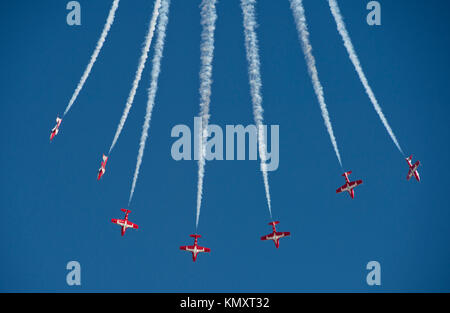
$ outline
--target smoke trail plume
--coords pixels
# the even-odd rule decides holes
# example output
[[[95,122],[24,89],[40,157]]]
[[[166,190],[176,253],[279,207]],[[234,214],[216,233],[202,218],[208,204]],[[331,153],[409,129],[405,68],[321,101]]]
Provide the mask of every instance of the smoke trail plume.
[[[161,0],[156,0],[151,20],[148,28],[148,32],[146,36],[144,44],[138,66],[132,86],[121,118],[118,126],[113,140],[109,150],[109,154],[110,154],[115,145],[120,134],[123,128],[127,118],[129,112],[133,103],[134,98],[144,69],[153,36],[160,6],[161,6]]]
[[[268,175],[265,163],[267,159],[266,152],[265,135],[263,129],[263,113],[262,102],[260,65],[258,41],[255,29],[256,28],[255,7],[256,0],[241,0],[241,6],[243,13],[243,20],[246,52],[248,64],[248,69],[250,89],[253,106],[253,113],[255,122],[258,132],[258,144],[259,154],[261,161],[261,168],[269,212],[272,219],[271,201],[269,185]]]
[[[372,90],[364,73],[358,57],[354,49],[352,42],[348,33],[339,8],[336,0],[329,0],[329,5],[333,16],[337,26],[338,31],[342,38],[345,47],[357,73],[362,84],[369,98],[372,103],[374,108],[391,138],[397,147],[399,151],[403,154],[403,152],[398,142],[396,137],[383,113],[381,108]]]
[[[139,173],[139,171],[144,153],[147,138],[153,109],[154,108],[155,98],[158,86],[158,81],[161,65],[161,61],[163,54],[166,32],[170,2],[170,0],[162,0],[157,27],[157,36],[154,55],[153,58],[153,66],[151,74],[151,83],[148,92],[148,96],[145,119],[144,122],[140,141],[136,167],[134,174],[128,205],[130,205],[134,192]]]
[[[308,69],[316,96],[320,105],[322,116],[337,157],[342,168],[341,158],[336,140],[325,101],[324,97],[323,88],[319,79],[315,59],[312,53],[312,47],[309,40],[309,34],[305,15],[302,0],[290,0],[292,10],[304,54]]]
[[[102,32],[95,49],[91,57],[90,61],[85,70],[66,108],[64,112],[64,116],[66,115],[72,106],[79,94],[85,83],[102,48],[107,36],[110,29],[114,21],[116,11],[118,7],[120,0],[114,0]]]
[[[199,92],[200,94],[200,110],[201,122],[199,146],[200,151],[200,155],[198,163],[198,176],[197,197],[196,220],[196,228],[198,228],[203,189],[205,166],[206,143],[208,136],[209,110],[212,80],[212,64],[214,52],[214,38],[215,24],[217,17],[215,3],[216,5],[216,0],[203,0],[201,4],[201,22],[202,28],[200,49],[201,53],[200,84]]]

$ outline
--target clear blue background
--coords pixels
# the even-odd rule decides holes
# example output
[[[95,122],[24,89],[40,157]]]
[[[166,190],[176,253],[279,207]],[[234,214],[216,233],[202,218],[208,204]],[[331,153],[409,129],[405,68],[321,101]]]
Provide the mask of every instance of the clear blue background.
[[[48,138],[57,114],[62,114],[91,55],[105,21],[111,1],[82,1],[82,26],[66,25],[66,1],[1,1],[0,6],[1,67],[0,84],[1,163],[0,291],[37,291],[264,292],[337,291],[450,291],[449,174],[448,92],[450,7],[447,1],[381,1],[381,26],[366,25],[366,1],[338,1],[349,31],[367,77],[405,153],[421,161],[421,182],[406,181],[407,165],[386,132],[365,93],[338,34],[326,1],[304,1],[317,66],[346,171],[353,170],[352,178],[365,180],[352,201],[348,195],[334,192],[344,181],[325,128],[306,67],[288,1],[261,0],[256,6],[266,124],[280,124],[280,167],[269,175],[274,218],[281,221],[279,230],[292,232],[291,238],[281,240],[279,249],[258,238],[270,232],[269,217],[258,161],[208,161],[199,231],[200,243],[212,249],[210,254],[201,254],[195,263],[178,246],[191,243],[188,234],[195,232],[197,162],[171,159],[171,128],[178,124],[192,125],[198,111],[200,21],[199,1],[172,1],[161,75],[145,156],[131,209],[130,219],[141,227],[120,237],[120,228],[109,221],[123,216],[120,207],[126,207],[135,165],[152,63],[147,63],[128,121],[110,158],[104,178],[98,183],[96,177],[102,154],[107,152],[128,95],[153,7],[153,1],[121,1],[113,27],[88,80],[71,111],[64,120],[59,134],[50,145]],[[241,9],[238,1],[223,0],[217,3],[217,21],[210,122],[221,126],[253,123],[245,54]],[[71,287],[66,284],[66,264],[73,259],[81,263],[82,286]],[[381,263],[381,287],[366,285],[366,264],[373,259]]]

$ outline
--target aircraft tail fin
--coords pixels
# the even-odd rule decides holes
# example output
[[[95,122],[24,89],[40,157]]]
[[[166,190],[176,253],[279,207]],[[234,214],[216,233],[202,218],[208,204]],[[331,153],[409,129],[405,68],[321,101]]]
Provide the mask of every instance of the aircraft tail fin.
[[[188,236],[195,238],[196,239],[201,237],[201,235],[195,234],[191,234]]]
[[[280,223],[279,221],[274,221],[269,223],[268,224],[268,225],[273,226],[274,226]]]
[[[352,172],[353,171],[349,171],[345,172],[341,175],[345,177],[346,176],[350,175]]]
[[[121,211],[125,213],[130,213],[131,211],[127,209],[123,209],[122,207]]]

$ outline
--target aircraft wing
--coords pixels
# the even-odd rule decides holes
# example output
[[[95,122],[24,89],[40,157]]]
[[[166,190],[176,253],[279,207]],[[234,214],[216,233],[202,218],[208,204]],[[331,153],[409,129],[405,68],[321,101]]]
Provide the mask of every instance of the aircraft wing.
[[[273,234],[269,234],[261,237],[261,240],[273,240],[274,234],[272,233]]]
[[[197,246],[198,252],[210,252],[210,248],[202,247],[201,246]]]
[[[354,188],[355,187],[361,184],[362,184],[362,180],[358,180],[350,183],[350,187]]]
[[[124,224],[124,220],[120,219],[111,219],[111,222],[116,224],[120,225]]]
[[[414,175],[417,181],[420,181],[420,177],[418,172],[417,169],[414,173]]]
[[[346,187],[346,185],[344,185],[342,186],[336,190],[336,193],[340,193],[343,192]]]
[[[138,229],[138,225],[131,222],[127,220],[126,222],[127,226],[130,226],[135,229]]]
[[[194,246],[180,246],[180,250],[189,251],[194,249]]]
[[[290,235],[290,232],[277,232],[276,235],[278,236],[282,236],[279,238],[285,237]]]

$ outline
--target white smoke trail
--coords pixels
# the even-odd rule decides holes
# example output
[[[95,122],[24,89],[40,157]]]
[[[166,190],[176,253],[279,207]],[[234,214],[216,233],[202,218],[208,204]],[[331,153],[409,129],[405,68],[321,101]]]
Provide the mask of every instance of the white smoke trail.
[[[158,86],[158,81],[161,65],[161,61],[163,54],[166,31],[168,20],[168,15],[170,0],[163,0],[161,6],[157,28],[157,36],[154,55],[153,58],[153,66],[151,74],[151,83],[148,92],[148,98],[147,102],[146,113],[140,140],[137,162],[128,203],[130,205],[134,192],[139,173],[139,170],[141,165],[149,130],[152,113],[153,107],[154,109],[155,98]]]
[[[312,53],[312,47],[309,40],[309,34],[305,15],[302,0],[290,0],[291,7],[296,24],[306,61],[308,69],[316,96],[320,105],[322,116],[337,157],[342,168],[341,158],[336,140],[325,101],[324,97],[323,88],[319,79],[315,59]]]
[[[79,94],[85,83],[102,48],[107,36],[110,29],[114,21],[116,11],[118,7],[120,0],[114,0],[102,32],[95,49],[91,57],[90,61],[85,70],[64,112],[64,116],[66,115],[72,106]]]
[[[134,98],[144,69],[151,43],[153,37],[157,19],[159,10],[161,4],[161,0],[156,0],[151,20],[148,28],[148,32],[145,39],[144,45],[136,73],[124,110],[115,134],[114,138],[110,147],[109,152],[110,154],[114,147],[126,121],[127,117],[133,103]]]
[[[366,92],[373,105],[374,108],[391,138],[397,147],[399,151],[403,154],[403,152],[398,142],[396,137],[383,113],[381,108],[371,88],[360,64],[359,59],[354,49],[352,42],[348,33],[339,8],[337,1],[333,0],[329,0],[329,5],[333,16],[337,26],[338,31],[342,38],[345,47],[363,86],[364,86]]]
[[[241,0],[241,6],[243,13],[243,18],[245,41],[246,52],[248,64],[248,69],[249,81],[253,106],[253,113],[255,122],[258,132],[258,144],[259,154],[261,161],[261,167],[268,207],[271,218],[272,218],[271,201],[268,176],[266,165],[267,158],[266,153],[265,134],[263,130],[263,113],[262,102],[260,65],[258,41],[255,29],[256,28],[255,9],[254,7],[256,0]]]
[[[214,52],[214,38],[215,24],[217,17],[215,3],[216,5],[216,0],[203,0],[201,4],[201,22],[202,28],[200,49],[201,53],[200,84],[199,92],[200,94],[200,112],[201,120],[199,152],[200,156],[198,162],[198,176],[197,197],[196,220],[196,228],[198,228],[203,189],[203,185],[205,168],[206,142],[208,137],[209,109],[211,92],[212,78],[212,64]]]

